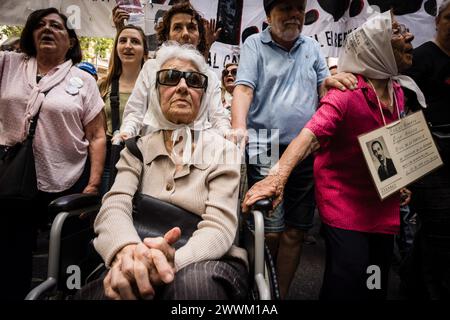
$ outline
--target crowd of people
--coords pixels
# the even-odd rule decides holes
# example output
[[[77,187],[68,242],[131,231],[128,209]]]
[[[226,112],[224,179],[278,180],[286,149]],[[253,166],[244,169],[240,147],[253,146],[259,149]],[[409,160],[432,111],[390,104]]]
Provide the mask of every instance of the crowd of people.
[[[307,0],[263,0],[269,27],[244,39],[239,63],[225,64],[220,81],[206,63],[209,49],[220,33],[213,21],[206,21],[188,1],[177,4],[167,10],[156,28],[159,47],[152,59],[143,29],[125,22],[130,15],[119,7],[113,8],[113,20],[117,30],[107,75],[98,80],[95,66],[83,61],[77,32],[67,26],[67,17],[55,8],[37,10],[29,15],[21,36],[0,51],[0,161],[14,145],[24,142],[33,123],[37,123],[33,141],[37,195],[29,201],[1,197],[5,229],[1,236],[5,256],[15,263],[1,263],[1,274],[6,275],[1,299],[22,300],[30,289],[32,270],[32,253],[37,230],[52,220],[46,208],[55,198],[75,193],[101,194],[103,203],[94,223],[94,246],[107,267],[100,277],[83,287],[74,297],[78,299],[220,299],[245,300],[248,296],[248,253],[234,243],[241,218],[252,227],[253,221],[247,213],[257,200],[272,198],[274,209],[264,218],[265,240],[275,264],[281,299],[286,298],[299,265],[304,240],[318,211],[326,247],[326,258],[320,300],[357,300],[386,299],[396,234],[402,251],[401,279],[411,298],[450,299],[450,153],[450,0],[442,1],[436,19],[436,38],[417,48],[412,47],[414,35],[389,12],[378,13],[349,35],[338,59],[325,59],[316,40],[302,34]],[[380,200],[357,139],[361,135],[395,122],[417,110],[423,110],[444,165],[386,199]],[[193,233],[181,247],[175,246],[183,230],[169,227],[163,237],[141,239],[133,223],[133,199],[138,192],[183,208],[201,218]],[[370,144],[380,182],[398,173],[380,140]],[[367,287],[367,267],[375,265],[381,270],[381,286],[377,291]],[[117,155],[114,146],[124,140],[135,141],[140,157],[127,147]],[[420,225],[415,235],[407,230],[407,217],[416,212]]]

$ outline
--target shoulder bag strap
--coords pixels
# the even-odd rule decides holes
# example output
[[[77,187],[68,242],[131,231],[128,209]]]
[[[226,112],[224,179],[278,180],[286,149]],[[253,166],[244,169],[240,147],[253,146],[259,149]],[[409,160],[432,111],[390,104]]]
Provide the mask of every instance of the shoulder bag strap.
[[[142,169],[140,178],[138,179],[141,181],[144,170],[143,169],[144,164],[143,161],[143,157],[141,152],[137,145],[137,142],[140,138],[140,136],[136,136],[129,139],[125,140],[125,145],[128,150],[138,159],[139,159],[142,165]],[[139,194],[140,191],[137,191],[135,195],[138,194]]]
[[[138,159],[142,162],[143,162],[143,158],[142,154],[137,145],[137,142],[140,138],[140,136],[137,136],[126,140],[125,143],[126,146],[129,151]]]
[[[112,131],[113,133],[118,130],[120,129],[120,114],[119,107],[120,109],[119,87],[119,78],[117,77],[112,79],[110,97],[111,116],[112,118]]]
[[[31,119],[27,138],[29,138],[33,139],[34,137],[37,125],[37,121],[39,117],[40,112],[43,104],[43,101],[38,111],[35,116]],[[46,96],[50,90],[47,91],[43,93]]]

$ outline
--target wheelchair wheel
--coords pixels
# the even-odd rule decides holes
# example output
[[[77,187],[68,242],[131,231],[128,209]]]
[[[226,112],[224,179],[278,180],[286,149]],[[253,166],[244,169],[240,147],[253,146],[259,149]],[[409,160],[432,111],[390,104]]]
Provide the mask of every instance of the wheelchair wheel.
[[[278,283],[276,275],[274,263],[270,254],[268,247],[265,244],[264,271],[264,278],[266,283],[270,289],[271,300],[279,300],[280,296]],[[249,291],[249,299],[253,301],[260,300],[258,289],[254,281],[251,281],[252,285]]]
[[[270,289],[271,297],[272,300],[280,300],[280,295],[277,277],[276,276],[276,271],[274,263],[272,257],[268,248],[266,244],[265,247],[265,267],[264,278]]]

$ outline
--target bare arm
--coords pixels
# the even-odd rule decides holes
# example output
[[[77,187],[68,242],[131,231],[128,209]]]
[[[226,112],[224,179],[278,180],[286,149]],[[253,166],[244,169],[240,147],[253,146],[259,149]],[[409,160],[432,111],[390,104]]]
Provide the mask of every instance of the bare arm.
[[[248,211],[250,206],[259,200],[275,196],[274,207],[280,203],[282,199],[284,187],[287,181],[289,176],[296,165],[310,155],[310,154],[319,149],[320,145],[316,137],[309,129],[305,128],[300,133],[289,145],[279,161],[277,163],[270,171],[267,177],[253,186],[247,193],[244,198],[242,207],[244,212]]]
[[[216,23],[215,19],[210,19],[209,21],[205,19],[203,19],[204,29],[205,27],[206,42],[206,46],[204,54],[206,60],[208,60],[209,52],[212,45],[219,37],[222,28],[220,28],[216,29]]]
[[[114,25],[118,33],[125,25],[125,20],[128,20],[130,16],[128,12],[122,9],[121,9],[119,5],[116,5],[112,10],[112,17]]]
[[[252,88],[244,85],[237,85],[234,90],[231,110],[232,124],[232,132],[231,136],[227,138],[237,144],[244,143],[246,139],[247,135],[247,116],[251,103],[253,99],[254,92]]]
[[[86,137],[89,142],[90,173],[89,181],[87,186],[83,191],[83,193],[98,193],[98,188],[100,187],[106,153],[106,136],[104,128],[104,113],[100,111],[97,116],[85,126],[85,131]]]

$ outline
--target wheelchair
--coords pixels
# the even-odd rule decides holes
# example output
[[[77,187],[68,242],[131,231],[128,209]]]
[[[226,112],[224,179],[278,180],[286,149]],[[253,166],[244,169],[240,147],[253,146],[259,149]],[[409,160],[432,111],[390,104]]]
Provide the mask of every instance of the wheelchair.
[[[85,194],[74,194],[55,199],[49,206],[50,214],[55,217],[51,226],[48,259],[47,279],[28,293],[24,300],[70,300],[80,288],[98,277],[100,271],[104,271],[104,265],[102,260],[95,250],[92,242],[95,236],[93,228],[93,223],[101,205],[101,199],[99,195]],[[263,215],[273,208],[270,200],[261,200],[254,205],[250,213],[254,220],[254,229],[253,231],[241,217],[238,206],[239,226],[234,243],[247,251],[249,264],[249,287],[248,300],[279,300],[279,292],[274,265],[268,249],[264,242],[264,222]],[[78,279],[74,281],[73,276],[77,272]],[[165,206],[174,206],[170,204],[164,203]],[[147,206],[146,210],[153,210]],[[177,206],[175,210],[181,210]]]

